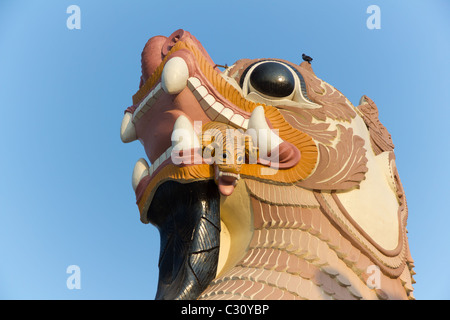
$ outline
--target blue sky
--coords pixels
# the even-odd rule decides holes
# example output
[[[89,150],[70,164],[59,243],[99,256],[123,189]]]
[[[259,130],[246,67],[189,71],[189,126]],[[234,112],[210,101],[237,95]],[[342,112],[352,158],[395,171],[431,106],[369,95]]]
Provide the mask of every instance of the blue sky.
[[[0,0],[0,106],[1,110],[0,143],[0,299],[154,299],[158,272],[159,235],[155,227],[141,223],[131,186],[131,173],[136,160],[145,155],[139,142],[123,145],[118,134],[124,109],[131,104],[131,97],[138,89],[142,48],[151,36],[167,35],[182,27],[198,38],[217,64],[230,64],[241,58],[280,58],[300,63],[303,51],[314,58],[313,66],[317,75],[340,90],[356,105],[364,93],[377,102],[381,120],[393,136],[398,168],[406,193],[409,209],[408,229],[411,251],[416,263],[416,299],[450,299],[450,244],[448,195],[450,178],[448,130],[450,91],[450,2],[445,0],[363,1],[164,1],[62,1]],[[74,4],[81,8],[81,30],[70,30],[66,27],[67,7]],[[368,30],[366,8],[373,3],[381,8],[381,30]],[[78,265],[81,270],[81,290],[69,290],[66,286],[68,265]]]

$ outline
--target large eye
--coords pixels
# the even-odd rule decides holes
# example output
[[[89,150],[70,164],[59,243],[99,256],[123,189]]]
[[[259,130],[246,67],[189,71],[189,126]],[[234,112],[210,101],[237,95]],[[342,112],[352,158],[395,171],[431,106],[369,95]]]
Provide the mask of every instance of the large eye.
[[[297,105],[302,102],[302,107],[311,108],[316,108],[318,105],[313,104],[307,94],[305,82],[301,73],[294,67],[282,61],[272,60],[259,60],[247,66],[247,67],[241,75],[239,80],[239,84],[242,89],[243,96],[247,99],[259,103],[276,106],[281,105]]]
[[[287,67],[280,63],[274,62],[266,62],[257,66],[252,72],[250,76],[250,83],[253,88],[264,95],[280,98],[289,96],[295,90],[295,80],[293,74]]]

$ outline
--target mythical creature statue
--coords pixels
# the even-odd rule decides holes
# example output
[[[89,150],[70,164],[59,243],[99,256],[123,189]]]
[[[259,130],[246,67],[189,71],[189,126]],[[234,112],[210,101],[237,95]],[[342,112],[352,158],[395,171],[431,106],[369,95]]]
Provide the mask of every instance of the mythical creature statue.
[[[133,105],[126,109],[121,128],[122,142],[140,140],[152,165],[142,158],[137,162],[131,176],[142,223],[151,223],[159,229],[161,240],[159,263],[159,278],[156,299],[413,299],[413,263],[408,245],[406,227],[408,210],[404,193],[395,164],[394,146],[389,133],[379,120],[377,105],[364,95],[356,108],[338,89],[316,77],[309,60],[298,64],[278,59],[243,59],[228,67],[215,64],[198,40],[187,31],[178,30],[168,37],[158,35],[148,41],[142,53],[142,73],[139,89],[133,96]]]

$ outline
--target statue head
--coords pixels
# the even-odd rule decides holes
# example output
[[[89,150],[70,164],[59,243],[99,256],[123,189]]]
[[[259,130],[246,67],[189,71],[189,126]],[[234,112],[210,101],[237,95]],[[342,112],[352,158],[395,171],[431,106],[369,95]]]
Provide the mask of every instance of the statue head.
[[[195,37],[185,30],[177,30],[169,37],[157,36],[150,39],[142,52],[142,74],[138,91],[133,95],[133,105],[125,111],[120,136],[125,143],[138,140],[142,143],[151,165],[144,159],[139,160],[131,177],[142,222],[155,224],[161,235],[160,275],[157,299],[194,299],[200,296],[217,295],[214,285],[237,276],[245,268],[261,268],[275,273],[277,263],[299,262],[279,268],[301,274],[304,262],[310,264],[320,278],[322,273],[337,280],[339,272],[349,274],[362,282],[364,267],[369,261],[380,269],[387,282],[411,284],[412,260],[409,254],[406,232],[407,206],[395,163],[394,147],[390,134],[378,119],[378,108],[370,98],[364,95],[356,107],[336,88],[317,77],[312,68],[311,58],[305,55],[301,64],[274,58],[242,59],[229,66],[218,66]],[[263,265],[253,266],[258,256],[270,243],[271,249],[293,256],[272,262],[268,256]],[[360,296],[390,296],[371,289],[361,290]],[[311,242],[321,244],[321,252],[311,249]],[[413,292],[409,287],[404,290],[405,298]],[[313,239],[303,243],[297,236]],[[307,258],[312,250],[317,259]],[[345,242],[346,252],[339,251]]]

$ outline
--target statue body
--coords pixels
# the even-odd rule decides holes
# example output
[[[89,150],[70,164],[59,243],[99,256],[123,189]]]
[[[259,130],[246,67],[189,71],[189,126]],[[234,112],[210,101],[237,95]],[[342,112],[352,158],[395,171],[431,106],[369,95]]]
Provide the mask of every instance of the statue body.
[[[142,52],[142,75],[139,89],[133,97],[133,105],[126,110],[121,129],[121,138],[125,142],[140,140],[152,165],[142,158],[136,164],[132,179],[142,223],[153,223],[161,232],[160,270],[157,299],[413,299],[413,261],[410,255],[406,230],[407,204],[395,163],[394,147],[390,134],[379,120],[377,106],[369,97],[363,96],[356,108],[339,90],[315,76],[309,59],[299,65],[279,59],[242,59],[221,71],[195,37],[183,30],[177,30],[170,37],[158,36],[150,39]]]

